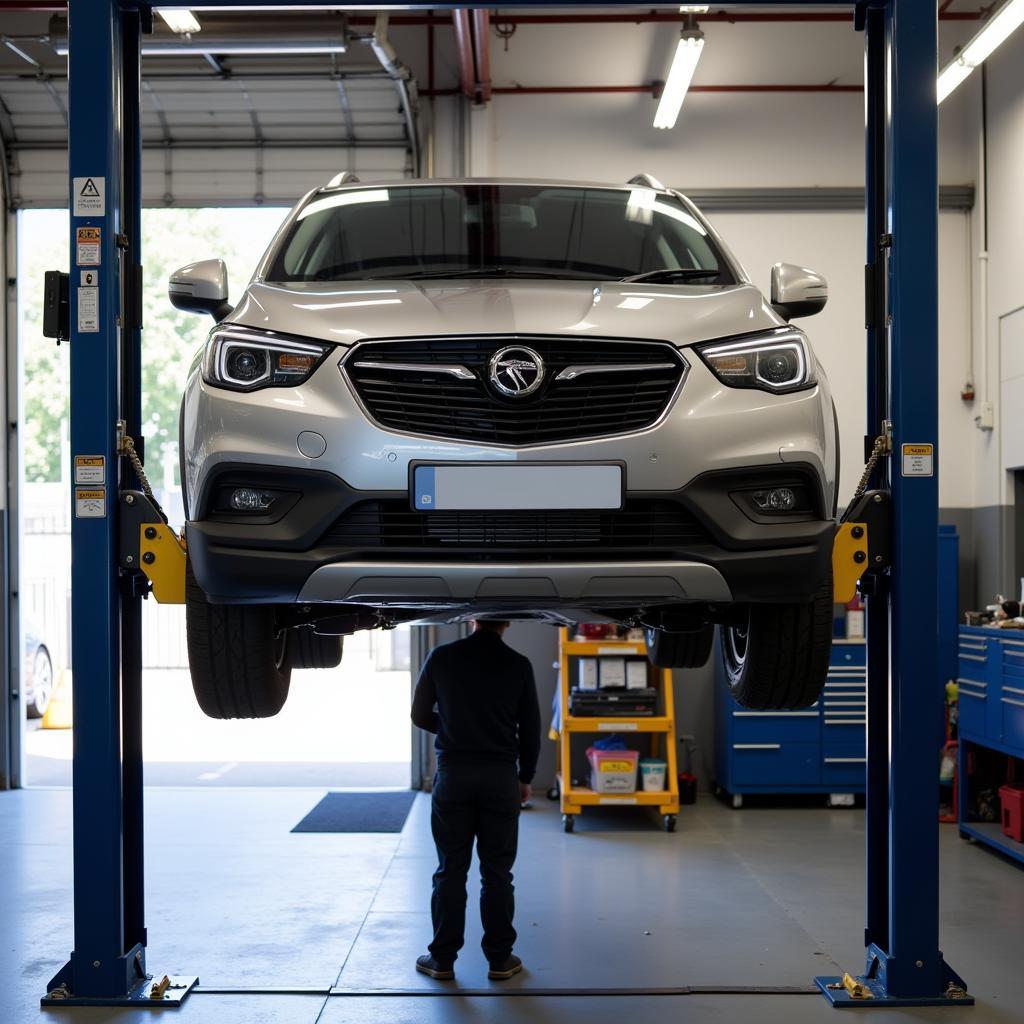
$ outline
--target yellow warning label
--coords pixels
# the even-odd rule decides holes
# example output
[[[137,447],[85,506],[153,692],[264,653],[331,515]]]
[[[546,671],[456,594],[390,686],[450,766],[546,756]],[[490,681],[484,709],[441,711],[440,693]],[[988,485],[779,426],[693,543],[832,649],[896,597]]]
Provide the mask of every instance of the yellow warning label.
[[[99,266],[101,261],[101,228],[87,226],[76,228],[76,266]]]
[[[75,456],[75,484],[105,484],[105,456],[83,456]]]
[[[623,761],[606,760],[598,762],[598,770],[602,772],[631,772],[633,768],[631,761]]]
[[[924,476],[929,477],[934,474],[934,445],[930,443],[904,443],[902,447],[902,476]]]
[[[79,518],[101,518],[106,516],[106,493],[104,489],[92,489],[76,487],[75,492],[75,515]]]

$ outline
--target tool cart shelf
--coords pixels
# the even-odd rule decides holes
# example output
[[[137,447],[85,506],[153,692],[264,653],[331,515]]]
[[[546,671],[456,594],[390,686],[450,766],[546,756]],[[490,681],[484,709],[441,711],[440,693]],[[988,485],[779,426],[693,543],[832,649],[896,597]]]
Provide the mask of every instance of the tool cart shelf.
[[[574,668],[579,658],[630,657],[648,656],[644,641],[601,640],[583,641],[570,639],[568,630],[564,627],[559,630],[559,679],[562,712],[558,737],[558,765],[557,786],[565,832],[573,832],[576,817],[588,806],[611,806],[654,807],[659,811],[665,831],[675,831],[679,802],[672,675],[671,670],[659,670],[648,664],[648,678],[657,682],[662,713],[651,716],[578,716],[570,714],[570,691]],[[587,787],[571,785],[572,739],[583,734],[593,737],[611,733],[642,733],[650,736],[650,756],[654,756],[659,743],[658,736],[663,738],[667,790],[644,793],[640,787],[633,793],[599,793]]]

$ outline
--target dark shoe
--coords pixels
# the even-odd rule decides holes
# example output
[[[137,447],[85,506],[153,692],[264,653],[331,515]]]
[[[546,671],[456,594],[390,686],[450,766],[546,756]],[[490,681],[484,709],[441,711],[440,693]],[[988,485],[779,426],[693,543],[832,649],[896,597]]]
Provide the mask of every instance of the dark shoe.
[[[491,962],[487,977],[492,980],[506,980],[521,972],[523,965],[521,959],[514,955],[510,954],[507,958],[499,962]]]
[[[437,980],[453,980],[455,977],[454,966],[441,964],[428,954],[419,956],[415,965],[418,972],[425,974]]]

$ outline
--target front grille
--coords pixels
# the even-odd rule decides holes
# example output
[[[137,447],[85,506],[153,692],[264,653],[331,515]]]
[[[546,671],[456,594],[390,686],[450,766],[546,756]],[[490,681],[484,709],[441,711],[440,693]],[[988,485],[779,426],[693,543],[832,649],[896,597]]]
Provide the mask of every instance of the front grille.
[[[686,363],[673,346],[663,343],[532,337],[460,337],[359,344],[345,360],[345,371],[370,415],[382,426],[423,435],[503,445],[524,446],[628,433],[652,426],[666,410],[686,370]],[[490,383],[488,367],[492,356],[505,346],[523,344],[536,352],[544,359],[545,377],[538,391],[526,397],[505,397]],[[569,380],[557,380],[559,373],[573,366],[591,367],[591,371]],[[472,379],[463,379],[431,366],[464,367],[472,373]],[[372,362],[380,365],[370,368],[359,365]]]
[[[363,500],[348,508],[321,540],[323,545],[425,552],[456,553],[461,549],[481,550],[488,556],[546,549],[545,556],[557,558],[567,553],[583,551],[606,555],[611,551],[639,550],[647,553],[673,550],[709,540],[707,532],[689,512],[671,500],[629,500],[621,511],[444,511],[422,512],[411,509],[405,500]]]

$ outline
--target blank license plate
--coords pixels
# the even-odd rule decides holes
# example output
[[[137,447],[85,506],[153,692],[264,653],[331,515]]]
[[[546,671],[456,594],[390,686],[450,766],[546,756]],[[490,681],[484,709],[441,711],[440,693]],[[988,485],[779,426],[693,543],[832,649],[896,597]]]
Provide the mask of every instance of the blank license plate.
[[[413,505],[418,510],[546,510],[621,509],[623,501],[623,469],[621,465],[509,464],[416,465],[413,472]]]

